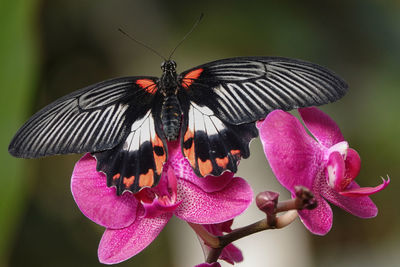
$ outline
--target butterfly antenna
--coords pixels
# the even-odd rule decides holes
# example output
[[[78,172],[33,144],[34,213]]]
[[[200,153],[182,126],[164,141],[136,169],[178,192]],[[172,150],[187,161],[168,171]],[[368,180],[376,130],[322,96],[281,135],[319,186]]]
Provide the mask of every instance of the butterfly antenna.
[[[168,60],[154,49],[148,45],[136,39],[128,34],[120,28],[118,28],[118,31],[125,35],[126,36],[131,40],[139,44],[153,52],[155,54],[162,58],[164,61]]]
[[[185,41],[187,37],[191,34],[201,21],[204,16],[204,15],[202,12],[199,18],[198,18],[190,30],[182,39],[176,46],[172,51],[168,58],[169,61],[173,55],[178,47]]]

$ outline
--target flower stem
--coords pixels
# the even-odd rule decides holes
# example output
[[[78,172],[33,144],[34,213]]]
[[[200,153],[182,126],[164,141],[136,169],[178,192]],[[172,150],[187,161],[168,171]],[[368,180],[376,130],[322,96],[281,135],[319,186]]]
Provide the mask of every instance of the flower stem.
[[[259,221],[241,228],[236,229],[229,233],[225,235],[221,236],[217,238],[219,241],[219,245],[215,247],[211,246],[212,248],[207,258],[206,262],[211,263],[217,261],[224,247],[233,242],[237,240],[250,235],[264,230],[273,229],[278,229],[283,228],[290,224],[297,218],[297,210],[292,210],[279,217],[275,217],[273,224],[268,223],[268,218],[263,219]]]
[[[213,235],[206,230],[202,225],[188,222],[188,223],[191,227],[196,233],[204,242],[204,243],[212,248],[218,248],[220,243],[219,238]]]
[[[280,229],[285,227],[292,223],[298,216],[297,210],[308,209],[314,209],[317,205],[316,201],[312,193],[306,187],[295,187],[295,193],[296,197],[294,199],[278,202],[279,194],[272,192],[264,192],[259,194],[256,199],[257,201],[257,205],[261,211],[265,212],[266,218],[249,225],[236,229],[231,232],[221,236],[215,236],[208,232],[202,225],[190,223],[189,224],[197,234],[203,240],[205,244],[211,248],[206,258],[206,263],[211,263],[216,262],[221,254],[224,247],[237,240],[250,235],[264,230],[273,229]],[[277,213],[286,211],[286,213],[277,217]]]

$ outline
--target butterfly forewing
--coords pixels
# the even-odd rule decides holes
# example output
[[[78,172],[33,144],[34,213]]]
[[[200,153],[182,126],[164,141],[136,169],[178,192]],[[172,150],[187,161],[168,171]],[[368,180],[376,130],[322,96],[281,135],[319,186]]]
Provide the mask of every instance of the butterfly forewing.
[[[124,139],[131,124],[151,106],[153,95],[148,93],[145,89],[139,86],[136,82],[142,78],[135,77],[113,79],[96,84],[72,93],[52,103],[41,110],[26,122],[16,134],[10,144],[9,151],[12,155],[19,157],[32,158],[60,154],[91,152],[106,150],[114,147]]]
[[[332,72],[318,65],[298,60],[275,57],[245,57],[220,60],[202,65],[182,73],[180,77],[183,87],[190,81],[187,91],[193,101],[198,104],[207,106],[214,111],[216,116],[226,122],[238,125],[255,121],[265,118],[268,113],[275,109],[290,110],[295,108],[320,105],[336,101],[346,93],[347,87],[345,82]],[[192,73],[199,73],[194,79],[190,77]]]

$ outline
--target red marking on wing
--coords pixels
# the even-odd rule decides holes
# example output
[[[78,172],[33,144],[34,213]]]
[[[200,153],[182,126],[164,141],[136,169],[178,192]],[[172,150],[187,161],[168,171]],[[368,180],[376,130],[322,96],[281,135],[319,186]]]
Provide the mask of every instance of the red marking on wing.
[[[217,165],[222,168],[225,169],[226,169],[226,167],[229,162],[229,160],[227,156],[226,156],[222,158],[218,158],[218,156],[215,160]]]
[[[184,142],[185,142],[191,138],[192,138],[191,145],[189,148],[184,148],[184,153],[193,168],[195,168],[196,164],[195,159],[195,149],[193,144],[194,138],[194,132],[189,129],[187,129],[187,130],[184,137]]]
[[[154,173],[152,169],[149,169],[147,173],[145,174],[141,174],[139,177],[139,186],[142,187],[146,186],[151,187],[154,183]]]
[[[136,81],[136,84],[140,86],[142,88],[147,92],[151,94],[155,94],[156,90],[157,92],[157,87],[153,80],[147,79],[140,79]]]
[[[198,69],[191,71],[185,75],[185,76],[182,80],[182,86],[187,89],[188,88],[192,85],[192,84],[200,75],[203,71],[203,69],[199,68],[201,69]]]
[[[159,176],[161,174],[163,165],[166,159],[166,156],[164,146],[162,141],[157,134],[153,140],[152,139],[153,153],[154,159],[156,167],[156,172]],[[156,146],[158,150],[160,153],[160,147],[162,150],[162,154],[157,154],[155,150],[156,148]]]
[[[198,164],[200,172],[202,176],[205,176],[211,173],[212,171],[213,170],[211,161],[208,159],[204,161],[202,161],[199,157],[198,160]]]
[[[240,156],[240,150],[231,150],[230,153],[234,156]]]
[[[113,176],[113,180],[116,180],[120,178],[120,173],[118,173]]]
[[[128,178],[129,177],[124,177],[123,182],[128,189],[134,182],[135,178],[135,176],[131,176]]]

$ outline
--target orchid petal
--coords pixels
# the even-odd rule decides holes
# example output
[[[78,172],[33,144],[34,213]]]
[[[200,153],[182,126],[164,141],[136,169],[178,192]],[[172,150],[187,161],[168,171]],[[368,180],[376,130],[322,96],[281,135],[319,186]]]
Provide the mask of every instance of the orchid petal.
[[[96,223],[103,226],[116,229],[125,227],[131,224],[136,219],[136,211],[138,202],[132,194],[126,193],[121,196],[116,196],[116,189],[107,187],[107,180],[104,174],[96,171],[96,159],[88,153],[81,158],[76,164],[72,175],[71,184],[71,190],[76,203],[84,215]]]
[[[321,192],[321,188],[325,188],[326,187],[330,188],[326,182],[325,176],[322,170],[317,176],[313,185],[311,189],[317,202],[317,208],[310,210],[302,210],[298,211],[300,218],[305,226],[313,233],[319,235],[323,235],[327,234],[330,230],[332,226],[333,216],[332,210],[330,206],[327,202],[321,195],[319,192]]]
[[[313,107],[306,108],[302,108],[298,109],[299,112],[305,124],[308,129],[312,134],[320,143],[326,147],[330,147],[337,143],[345,140],[337,124],[326,114],[317,108]]]
[[[147,247],[158,235],[172,216],[172,213],[165,213],[160,216],[152,218],[146,218],[142,216],[138,216],[134,223],[126,228],[114,230],[110,229],[106,229],[99,244],[98,252],[99,262],[106,264],[115,264],[133,257]]]
[[[390,178],[388,176],[388,180],[386,180],[382,178],[383,182],[382,184],[375,187],[366,187],[350,189],[343,191],[339,192],[340,195],[348,197],[355,197],[368,196],[372,194],[376,193],[382,190],[387,187],[387,186],[390,182]]]
[[[182,201],[175,211],[176,216],[186,221],[199,224],[209,224],[220,223],[231,219],[242,213],[250,204],[252,201],[253,193],[248,183],[241,178],[236,177],[223,189],[221,191],[209,193],[205,192],[198,186],[183,179],[178,179],[178,201]]]
[[[345,162],[346,170],[345,177],[349,178],[353,180],[357,177],[360,171],[361,165],[361,160],[359,154],[353,149],[349,148],[347,152],[347,157],[346,155]]]
[[[329,187],[325,181],[324,185],[322,182],[322,187],[320,191],[323,197],[330,202],[352,214],[361,218],[371,218],[376,216],[378,211],[376,206],[368,196],[353,197],[343,196],[333,189]],[[353,190],[359,187],[357,183],[353,181],[348,187],[348,190]]]
[[[180,205],[180,201],[173,204],[168,205],[161,203],[159,199],[155,198],[151,204],[147,203],[142,203],[143,207],[144,207],[145,211],[144,217],[148,218],[152,218],[160,216],[164,213],[171,213]]]
[[[231,243],[230,245],[225,246],[219,258],[233,265],[235,263],[244,261],[243,260],[243,255],[241,251],[241,250]]]
[[[319,158],[321,158],[323,153],[322,148],[312,137],[308,135],[300,122],[292,115],[286,112],[279,110],[275,110],[270,113],[264,121],[258,124],[261,140],[263,144],[265,154],[275,175],[281,184],[293,192],[295,185],[302,185],[311,188],[313,183],[314,178],[321,168]]]
[[[342,156],[339,152],[335,151],[331,153],[330,153],[328,161],[325,170],[329,185],[337,191],[341,191],[342,189],[347,187],[351,180],[345,179],[345,163]]]

